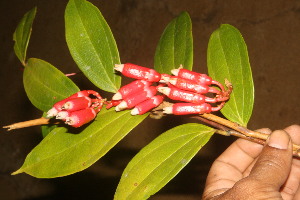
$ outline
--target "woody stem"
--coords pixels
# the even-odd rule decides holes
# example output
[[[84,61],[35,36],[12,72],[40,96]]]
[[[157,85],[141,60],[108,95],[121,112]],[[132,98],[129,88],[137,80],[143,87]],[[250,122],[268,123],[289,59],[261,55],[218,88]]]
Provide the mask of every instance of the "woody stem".
[[[232,135],[260,144],[264,145],[269,135],[255,131],[250,130],[238,124],[212,114],[202,114],[199,116],[193,117],[197,119],[198,119],[215,127],[220,129],[216,131],[217,134],[226,135]],[[293,155],[296,157],[300,157],[300,146],[295,144],[293,144]]]
[[[9,131],[14,129],[18,129],[32,126],[43,125],[49,124],[50,119],[42,117],[37,119],[21,122],[16,123],[9,125],[5,126],[2,128],[7,128],[8,130]]]

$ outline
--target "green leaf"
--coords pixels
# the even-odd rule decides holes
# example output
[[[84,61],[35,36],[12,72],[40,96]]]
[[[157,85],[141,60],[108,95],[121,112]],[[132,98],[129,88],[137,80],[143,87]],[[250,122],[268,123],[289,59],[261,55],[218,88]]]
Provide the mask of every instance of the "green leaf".
[[[112,148],[136,126],[148,115],[131,116],[129,111],[116,112],[112,109],[107,111],[104,108],[98,115],[95,120],[80,133],[76,134],[68,131],[66,128],[62,127],[56,128],[49,133],[28,155],[23,165],[20,169],[13,173],[13,175],[24,172],[38,178],[51,178],[69,175],[83,170],[90,166],[107,153]]]
[[[15,53],[23,65],[25,66],[26,60],[26,54],[29,41],[32,29],[32,24],[36,14],[36,7],[34,7],[34,8],[27,12],[23,17],[17,27],[13,35],[13,40],[15,41],[14,48]]]
[[[53,129],[57,128],[57,125],[42,125],[41,128],[43,138],[45,138]]]
[[[71,54],[80,69],[91,82],[102,90],[115,93],[120,86],[121,81],[121,77],[114,73],[114,65],[120,63],[119,55],[116,43],[109,27],[99,10],[93,5],[91,3],[84,0],[70,0],[65,11],[65,18],[66,40]]]
[[[60,71],[49,63],[45,61],[38,59],[34,58],[30,58],[27,63],[23,74],[23,81],[26,93],[29,99],[34,106],[41,110],[45,112],[49,110],[53,105],[55,103],[79,91],[79,88],[67,77]]]
[[[233,92],[231,95],[229,100],[221,111],[224,116],[228,119],[244,126],[246,126],[252,114],[254,99],[254,87],[251,69],[248,56],[247,47],[240,32],[234,27],[225,23],[211,35],[208,46],[208,55],[207,55],[209,75],[214,79],[224,84],[224,80],[228,79],[233,86]]]
[[[172,69],[180,67],[181,65],[185,68],[191,70],[193,63],[193,44],[192,29],[192,25],[191,20],[187,12],[183,12],[176,18],[171,21],[166,28],[163,33],[156,49],[154,61],[155,70],[161,73],[165,73],[169,74]]]
[[[157,192],[171,180],[195,155],[209,140],[214,131],[212,128],[199,124],[190,123],[191,124],[182,125],[169,130],[158,137],[139,152],[129,163],[123,173],[119,184],[115,194],[115,200],[124,199],[130,199],[134,200],[139,199],[139,200],[146,199]]]

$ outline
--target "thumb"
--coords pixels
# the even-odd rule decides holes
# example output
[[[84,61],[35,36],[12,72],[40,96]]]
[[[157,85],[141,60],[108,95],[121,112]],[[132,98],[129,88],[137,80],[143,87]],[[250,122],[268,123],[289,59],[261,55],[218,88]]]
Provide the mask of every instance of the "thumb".
[[[257,180],[262,184],[273,186],[273,189],[278,190],[284,183],[288,177],[291,169],[292,159],[292,144],[290,136],[286,132],[282,130],[277,130],[272,133],[267,140],[266,145],[263,149],[261,153],[248,178],[253,178]]]

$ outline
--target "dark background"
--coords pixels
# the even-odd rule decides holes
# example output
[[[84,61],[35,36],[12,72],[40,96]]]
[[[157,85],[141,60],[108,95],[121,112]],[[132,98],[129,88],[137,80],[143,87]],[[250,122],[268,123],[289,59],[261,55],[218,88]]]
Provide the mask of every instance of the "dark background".
[[[249,123],[249,129],[255,129],[265,127],[273,129],[280,129],[295,123],[299,123],[300,111],[299,107],[300,87],[300,0],[262,0],[258,1],[246,0],[239,1],[229,0],[225,1],[217,0],[189,0],[185,1],[173,0],[122,0],[95,0],[91,1],[99,8],[110,26],[117,42],[122,62],[130,62],[146,66],[152,66],[155,49],[161,34],[168,23],[182,11],[189,11],[193,24],[194,48],[194,69],[199,72],[207,73],[206,64],[206,50],[210,34],[223,23],[228,23],[239,29],[245,40],[248,48],[255,86],[255,102],[253,115]],[[42,139],[39,127],[35,127],[7,132],[2,128],[0,135],[0,199],[112,199],[121,174],[127,163],[138,151],[161,133],[174,125],[168,123],[171,118],[158,121],[149,118],[141,124],[103,158],[85,171],[61,178],[53,179],[37,179],[25,174],[13,176],[9,174],[21,166],[26,156]],[[44,59],[60,69],[65,73],[77,72],[78,70],[68,51],[64,36],[64,11],[67,1],[41,0],[0,0],[0,46],[1,104],[0,125],[4,126],[12,123],[40,117],[40,111],[33,107],[27,98],[22,83],[22,67],[13,51],[12,35],[18,23],[24,14],[35,6],[39,7],[33,26],[33,31],[28,50],[28,57],[34,57]],[[200,198],[209,168],[213,161],[235,138],[216,135],[178,176],[174,179],[161,191],[150,199],[180,199],[191,200]],[[83,89],[96,89],[82,76],[71,77]],[[175,126],[189,121],[181,118],[173,119]]]

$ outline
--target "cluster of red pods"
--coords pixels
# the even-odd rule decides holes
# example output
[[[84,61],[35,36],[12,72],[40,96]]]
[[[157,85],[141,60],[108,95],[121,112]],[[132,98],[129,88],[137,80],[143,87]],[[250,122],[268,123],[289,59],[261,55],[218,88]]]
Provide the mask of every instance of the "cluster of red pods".
[[[149,68],[143,67],[133,64],[128,63],[126,64],[115,64],[115,70],[120,72],[125,76],[136,79],[132,82],[120,88],[118,92],[113,96],[111,101],[105,101],[96,91],[87,90],[79,92],[63,100],[58,102],[48,111],[47,116],[50,117],[56,116],[57,119],[62,119],[68,124],[74,127],[78,127],[94,119],[96,115],[105,103],[107,109],[114,107],[116,111],[131,109],[131,115],[140,115],[145,113],[160,105],[166,97],[179,102],[163,108],[163,113],[168,114],[180,115],[209,113],[213,111],[217,111],[221,109],[229,98],[232,88],[225,90],[222,84],[214,80],[207,75],[198,73],[182,68],[174,69],[171,71],[174,76],[167,74],[161,74],[154,70]],[[204,96],[210,92],[214,97]],[[211,103],[218,104],[214,108]]]
[[[103,100],[101,96],[96,92],[92,90],[84,90],[71,95],[71,96],[56,103],[53,106],[47,113],[47,118],[55,117],[62,120],[67,124],[76,128],[81,126],[89,122],[95,118],[97,114],[101,109],[103,105]]]

